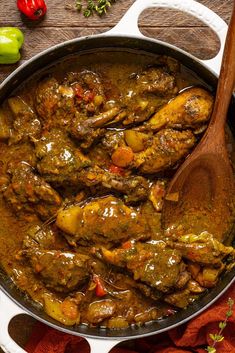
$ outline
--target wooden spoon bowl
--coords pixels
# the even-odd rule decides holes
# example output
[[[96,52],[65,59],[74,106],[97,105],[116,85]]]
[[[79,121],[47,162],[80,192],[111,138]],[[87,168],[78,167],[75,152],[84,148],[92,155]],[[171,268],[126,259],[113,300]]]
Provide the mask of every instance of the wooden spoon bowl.
[[[207,231],[214,235],[219,241],[224,241],[231,231],[234,222],[235,214],[235,200],[234,175],[227,149],[225,138],[225,127],[228,109],[235,83],[235,1],[233,11],[228,31],[221,69],[212,116],[207,130],[202,139],[193,152],[188,157],[176,173],[168,188],[164,202],[162,218],[162,223],[163,227],[167,233],[181,234],[187,232],[198,234],[203,231]]]

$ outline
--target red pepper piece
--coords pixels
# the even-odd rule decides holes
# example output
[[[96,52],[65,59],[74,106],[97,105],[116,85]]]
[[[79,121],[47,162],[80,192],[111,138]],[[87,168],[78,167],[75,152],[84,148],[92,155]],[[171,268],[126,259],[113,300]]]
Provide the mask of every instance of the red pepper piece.
[[[94,275],[93,278],[94,283],[95,281],[96,286],[95,290],[96,294],[96,296],[101,297],[105,296],[107,293],[107,292],[104,286],[103,282],[99,276],[98,275]]]
[[[78,84],[77,83],[74,89],[75,93],[75,94],[77,98],[82,99],[84,95],[84,91],[82,87]]]
[[[43,17],[45,14],[47,10],[47,8],[44,0],[17,0],[17,6],[20,11],[30,19],[33,20],[37,20]]]
[[[109,167],[109,172],[111,173],[121,175],[119,176],[124,176],[125,172],[125,171],[124,169],[113,164]]]
[[[132,248],[133,246],[133,245],[132,241],[127,241],[122,244],[122,248],[127,250]]]
[[[86,91],[84,94],[83,101],[84,99],[84,102],[88,103],[93,101],[95,96],[95,93],[91,91]]]

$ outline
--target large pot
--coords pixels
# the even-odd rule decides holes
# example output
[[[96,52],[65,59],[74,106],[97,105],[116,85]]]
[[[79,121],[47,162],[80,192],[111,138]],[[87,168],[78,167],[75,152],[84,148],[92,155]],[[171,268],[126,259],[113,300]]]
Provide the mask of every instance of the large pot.
[[[68,55],[98,48],[110,48],[135,49],[152,53],[169,55],[177,59],[200,76],[208,84],[215,87],[220,68],[224,44],[227,31],[227,25],[220,17],[203,5],[193,0],[136,0],[118,24],[111,30],[104,34],[71,40],[53,47],[35,56],[17,69],[0,85],[0,103],[24,80],[36,71],[42,69],[47,65]],[[54,320],[38,309],[36,305],[22,294],[3,270],[0,270],[0,344],[3,350],[8,353],[26,353],[12,339],[9,335],[8,330],[9,323],[13,317],[19,314],[27,314],[59,330],[86,338],[90,345],[92,353],[105,353],[121,341],[147,336],[171,329],[193,318],[207,308],[225,292],[235,279],[235,269],[223,275],[218,285],[205,294],[186,309],[171,317],[147,324],[142,327],[130,327],[126,329],[113,331],[101,328],[90,328],[83,325],[76,327],[67,327]],[[153,39],[147,38],[141,34],[138,28],[138,19],[143,10],[150,7],[165,7],[180,10],[190,14],[198,18],[214,30],[219,37],[221,46],[218,54],[212,60],[200,60],[172,45]],[[230,106],[230,111],[234,109]]]

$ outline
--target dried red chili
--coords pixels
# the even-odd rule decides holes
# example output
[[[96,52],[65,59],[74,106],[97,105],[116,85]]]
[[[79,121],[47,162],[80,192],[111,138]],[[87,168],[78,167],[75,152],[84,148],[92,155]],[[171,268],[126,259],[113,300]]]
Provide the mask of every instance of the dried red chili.
[[[17,5],[18,9],[30,19],[33,20],[37,20],[43,17],[45,14],[47,10],[46,4],[45,4],[44,0],[17,0]]]

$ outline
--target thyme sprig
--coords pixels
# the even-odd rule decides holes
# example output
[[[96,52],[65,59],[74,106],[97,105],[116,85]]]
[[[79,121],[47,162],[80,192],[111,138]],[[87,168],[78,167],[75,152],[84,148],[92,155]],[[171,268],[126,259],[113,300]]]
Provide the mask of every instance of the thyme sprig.
[[[82,11],[84,16],[87,17],[89,17],[95,14],[99,15],[100,16],[105,15],[107,11],[112,5],[112,4],[116,2],[118,0],[86,0],[86,5],[83,5],[81,0],[75,0],[75,4],[74,6],[77,11],[80,12]]]
[[[75,3],[75,7],[78,12],[80,12],[82,9],[82,4],[80,0],[76,0]]]
[[[223,331],[227,325],[227,322],[229,318],[233,315],[233,311],[234,301],[233,299],[229,298],[227,303],[228,303],[229,308],[227,312],[226,311],[226,316],[224,321],[219,323],[219,329],[218,333],[213,334],[209,334],[209,336],[212,340],[213,341],[212,345],[208,346],[205,350],[209,353],[215,353],[217,352],[216,347],[217,343],[222,342],[224,338],[223,334],[222,336]]]

